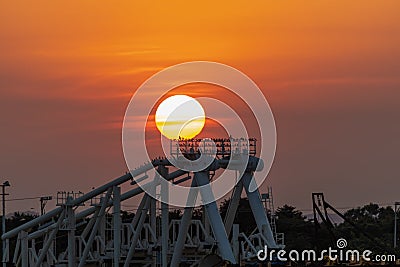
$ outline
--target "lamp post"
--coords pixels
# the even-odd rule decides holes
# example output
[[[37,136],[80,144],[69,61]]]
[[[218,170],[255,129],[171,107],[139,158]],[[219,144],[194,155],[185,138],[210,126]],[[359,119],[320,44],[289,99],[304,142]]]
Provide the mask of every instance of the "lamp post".
[[[394,248],[398,247],[397,246],[397,213],[399,210],[400,202],[395,202],[394,215]]]
[[[52,196],[42,196],[44,197],[40,197],[40,214],[43,215],[44,215],[45,211],[45,207],[47,203],[47,201],[48,201],[52,200]]]
[[[9,181],[2,182],[4,183],[0,185],[2,188],[2,234],[4,234],[6,230],[6,221],[5,214],[6,216],[5,203],[5,196],[9,194],[6,194],[5,191],[5,187],[9,187],[10,185]],[[5,240],[2,240],[2,247],[3,263],[3,267],[6,267],[5,256],[4,258],[6,248],[6,244]]]

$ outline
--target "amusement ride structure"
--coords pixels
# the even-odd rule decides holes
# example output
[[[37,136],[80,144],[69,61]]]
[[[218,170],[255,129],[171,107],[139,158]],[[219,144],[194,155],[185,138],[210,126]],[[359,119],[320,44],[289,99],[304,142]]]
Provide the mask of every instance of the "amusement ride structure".
[[[270,223],[258,189],[254,191],[248,190],[254,174],[262,165],[262,161],[256,157],[256,139],[244,139],[225,138],[212,140],[216,148],[216,155],[212,163],[204,169],[196,172],[190,172],[172,166],[171,159],[179,160],[177,155],[181,153],[188,159],[194,158],[208,150],[199,148],[199,140],[176,140],[171,145],[171,158],[157,158],[85,194],[64,193],[57,196],[58,207],[22,225],[3,234],[2,239],[6,244],[2,263],[23,267],[56,266],[80,267],[87,266],[163,266],[218,266],[225,263],[234,265],[247,261],[256,261],[258,251],[266,245],[270,248],[277,248],[281,246],[276,240],[277,235]],[[193,207],[184,207],[182,216],[178,219],[170,219],[170,206],[147,194],[145,189],[155,188],[160,184],[158,180],[163,178],[175,185],[190,181],[192,187],[209,184],[218,169],[224,169],[232,173],[232,177],[237,177],[238,181],[233,190],[225,218],[221,217],[216,200],[202,206],[203,214],[202,219],[192,219]],[[246,193],[257,227],[250,236],[240,232],[239,225],[234,222],[243,190]],[[121,221],[121,202],[142,196],[136,213],[130,221]],[[226,166],[237,156],[246,159],[247,165],[244,171],[239,171]],[[153,168],[157,170],[154,177],[148,177],[147,172]],[[205,192],[199,189],[199,195],[212,194],[212,190]],[[122,192],[121,186],[131,185],[129,190]],[[187,198],[196,198],[190,194]],[[138,186],[139,181],[144,185]]]

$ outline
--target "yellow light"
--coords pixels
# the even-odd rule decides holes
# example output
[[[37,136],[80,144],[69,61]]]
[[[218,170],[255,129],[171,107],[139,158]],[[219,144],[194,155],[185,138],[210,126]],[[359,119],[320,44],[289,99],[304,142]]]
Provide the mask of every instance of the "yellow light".
[[[156,125],[159,131],[166,137],[170,139],[176,139],[181,138],[188,139],[193,138],[201,132],[205,123],[205,113],[203,108],[199,102],[195,99],[186,95],[174,95],[164,100],[158,107],[155,116]]]

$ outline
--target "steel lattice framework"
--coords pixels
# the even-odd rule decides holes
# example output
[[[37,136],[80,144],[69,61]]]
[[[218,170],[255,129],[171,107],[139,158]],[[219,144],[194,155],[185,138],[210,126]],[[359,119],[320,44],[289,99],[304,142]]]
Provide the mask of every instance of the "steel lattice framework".
[[[66,266],[70,267],[95,266],[168,266],[175,267],[184,262],[193,266],[211,266],[219,261],[234,264],[241,260],[255,259],[257,252],[266,245],[270,248],[278,248],[258,191],[249,192],[249,186],[260,159],[255,157],[256,145],[255,139],[246,140],[251,147],[243,147],[241,139],[234,139],[213,139],[218,151],[214,163],[206,169],[191,174],[180,169],[169,172],[170,161],[164,158],[156,159],[85,194],[66,194],[59,198],[58,207],[4,234],[2,238],[6,245],[6,250],[3,256],[3,262],[23,267],[34,266]],[[193,207],[185,207],[181,219],[169,219],[169,205],[161,202],[161,214],[157,214],[157,200],[146,194],[143,189],[136,184],[137,179],[149,181],[143,188],[154,188],[159,185],[160,176],[176,184],[191,180],[192,186],[203,185],[210,183],[210,173],[220,168],[226,168],[229,161],[227,155],[234,147],[237,153],[249,155],[246,172],[242,173],[239,181],[233,190],[226,217],[222,219],[215,201],[202,207],[205,215],[201,220],[192,220]],[[249,236],[239,232],[239,225],[233,224],[243,189],[246,193],[258,228]],[[137,212],[130,222],[121,222],[121,203],[138,195],[142,196]],[[176,148],[184,153],[198,153],[195,140],[176,140],[175,145],[171,143],[171,155]],[[64,235],[67,243],[63,249],[58,246],[56,236]],[[121,185],[130,182],[133,188],[121,194]],[[150,179],[146,173],[153,168],[157,169],[154,179]],[[82,207],[83,203],[92,203],[88,208]],[[196,197],[190,194],[188,198]],[[76,211],[79,206],[81,211]]]

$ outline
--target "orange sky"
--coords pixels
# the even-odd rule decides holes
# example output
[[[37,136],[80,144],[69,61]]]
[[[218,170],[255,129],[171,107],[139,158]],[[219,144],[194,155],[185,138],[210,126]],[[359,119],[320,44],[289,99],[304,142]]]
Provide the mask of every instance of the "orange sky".
[[[0,122],[2,127],[0,145],[0,177],[8,177],[13,186],[10,190],[13,197],[52,194],[58,190],[87,190],[121,174],[126,168],[122,155],[120,126],[126,106],[133,92],[146,78],[165,67],[190,60],[209,60],[228,64],[246,73],[261,87],[275,114],[278,131],[278,149],[270,180],[274,188],[278,204],[286,203],[308,208],[311,190],[325,191],[330,199],[343,206],[362,204],[370,201],[387,202],[398,200],[394,184],[398,183],[398,170],[400,95],[400,32],[399,1],[239,1],[204,1],[193,3],[185,1],[61,1],[39,0],[35,1],[0,1]],[[14,209],[29,209],[30,203],[12,203]]]

